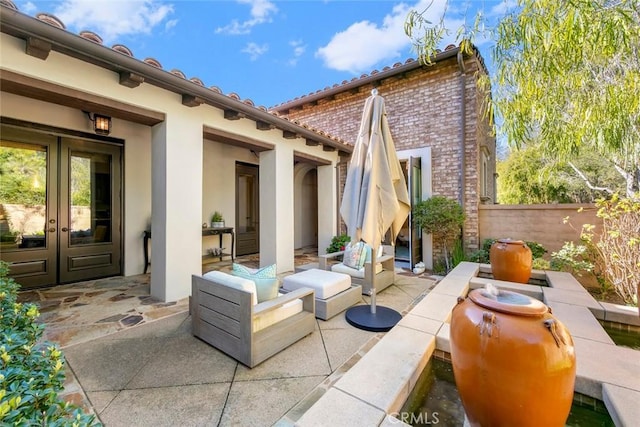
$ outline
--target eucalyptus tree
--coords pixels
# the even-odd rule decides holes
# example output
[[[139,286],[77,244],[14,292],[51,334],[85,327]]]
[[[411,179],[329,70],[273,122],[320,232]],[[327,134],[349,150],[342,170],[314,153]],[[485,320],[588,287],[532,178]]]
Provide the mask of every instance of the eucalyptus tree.
[[[633,195],[640,188],[640,0],[517,0],[516,4],[494,27],[489,27],[486,18],[479,11],[473,25],[465,25],[458,29],[456,40],[463,50],[470,51],[478,37],[490,37],[496,42],[492,52],[496,71],[494,76],[484,79],[485,84],[491,84],[491,97],[487,99],[488,114],[500,116],[501,129],[511,147],[519,148],[533,141],[541,141],[545,154],[570,162],[581,152],[590,151],[607,158],[625,179],[627,196]],[[423,62],[429,63],[437,47],[447,33],[443,18],[433,23],[426,18],[426,10],[410,12],[405,23],[405,30]]]

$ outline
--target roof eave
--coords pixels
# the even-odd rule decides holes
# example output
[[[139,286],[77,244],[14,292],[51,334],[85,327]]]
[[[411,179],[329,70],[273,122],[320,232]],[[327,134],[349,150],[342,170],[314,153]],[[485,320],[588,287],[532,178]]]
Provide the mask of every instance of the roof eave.
[[[0,6],[0,31],[25,40],[29,37],[34,37],[51,43],[52,49],[78,59],[115,72],[129,72],[144,77],[144,82],[181,95],[189,95],[202,99],[205,103],[224,110],[228,109],[240,112],[248,119],[270,123],[279,129],[295,133],[301,137],[316,141],[344,152],[351,153],[354,147],[275,115],[267,111],[202,86],[198,84],[97,43],[4,6]]]

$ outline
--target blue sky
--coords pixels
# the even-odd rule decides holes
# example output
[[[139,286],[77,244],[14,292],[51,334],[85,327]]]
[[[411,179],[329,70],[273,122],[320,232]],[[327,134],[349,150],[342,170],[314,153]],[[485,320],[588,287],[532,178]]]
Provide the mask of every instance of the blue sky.
[[[105,45],[125,44],[138,59],[152,57],[158,60],[165,70],[180,69],[188,78],[199,77],[207,87],[218,86],[225,95],[235,91],[242,99],[250,98],[258,105],[270,107],[365,74],[417,56],[403,30],[406,15],[411,9],[422,10],[433,1],[395,1],[389,0],[365,1],[327,0],[183,0],[161,1],[95,0],[31,1],[14,0],[19,10],[32,16],[40,12],[52,13],[60,19],[72,33],[89,30],[101,35]],[[451,0],[447,10],[447,26],[454,30],[445,43],[453,41],[455,32],[466,16],[471,23],[478,7],[490,16],[499,16],[512,1],[508,0],[469,1],[465,0]],[[434,20],[445,8],[445,0],[434,0],[429,12]],[[477,42],[486,62],[490,65],[490,42]]]

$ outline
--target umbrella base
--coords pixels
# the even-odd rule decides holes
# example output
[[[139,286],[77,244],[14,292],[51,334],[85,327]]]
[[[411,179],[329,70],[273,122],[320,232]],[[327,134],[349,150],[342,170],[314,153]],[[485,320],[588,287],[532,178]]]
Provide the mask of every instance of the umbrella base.
[[[346,319],[349,324],[357,328],[369,331],[378,332],[384,332],[388,331],[400,321],[402,317],[401,314],[394,310],[383,306],[376,306],[376,314],[371,313],[371,307],[367,305],[358,305],[348,309],[345,314]]]

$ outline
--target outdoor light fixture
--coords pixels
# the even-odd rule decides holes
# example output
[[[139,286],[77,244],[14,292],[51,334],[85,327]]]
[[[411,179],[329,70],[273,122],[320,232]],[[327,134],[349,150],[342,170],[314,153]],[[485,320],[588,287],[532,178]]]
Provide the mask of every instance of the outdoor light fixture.
[[[111,128],[111,117],[95,113],[94,113],[92,118],[91,113],[85,111],[85,112],[94,125],[94,130],[96,134],[101,135],[109,135]]]

